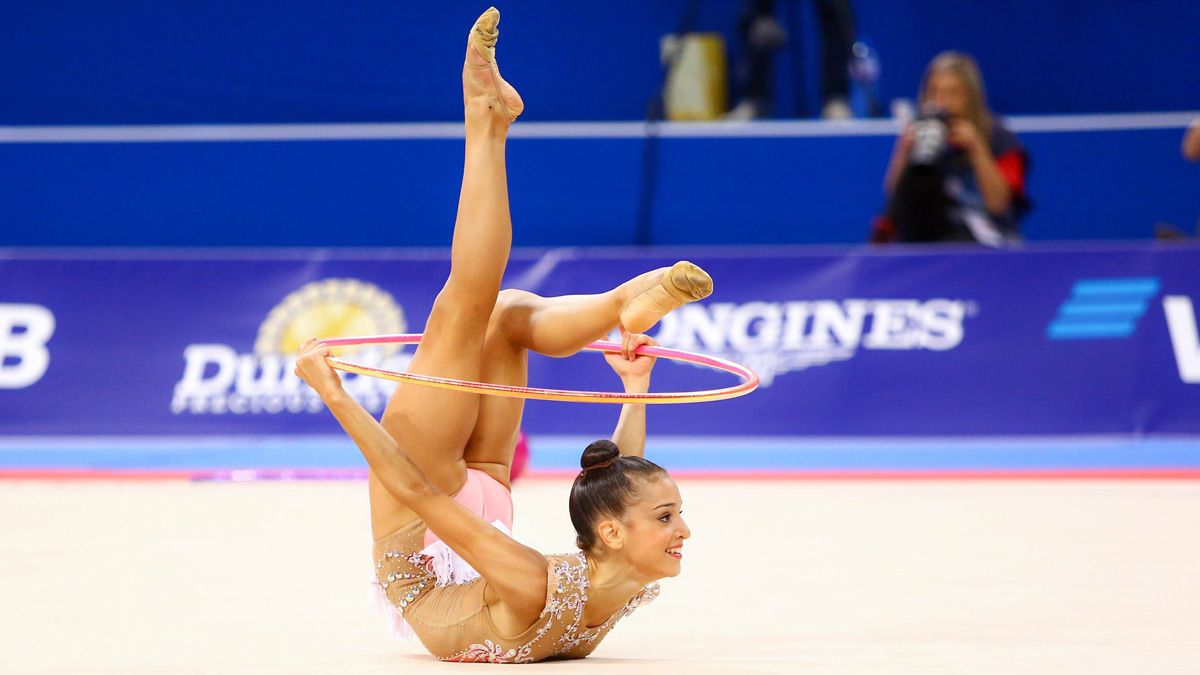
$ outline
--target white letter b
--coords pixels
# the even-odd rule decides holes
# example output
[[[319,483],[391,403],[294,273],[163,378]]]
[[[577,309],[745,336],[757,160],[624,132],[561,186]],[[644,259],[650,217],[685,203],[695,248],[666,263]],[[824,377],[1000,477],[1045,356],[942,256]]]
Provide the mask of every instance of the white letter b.
[[[46,307],[30,304],[0,304],[0,388],[15,389],[28,387],[39,381],[49,367],[50,357],[46,344],[55,330],[55,317]]]

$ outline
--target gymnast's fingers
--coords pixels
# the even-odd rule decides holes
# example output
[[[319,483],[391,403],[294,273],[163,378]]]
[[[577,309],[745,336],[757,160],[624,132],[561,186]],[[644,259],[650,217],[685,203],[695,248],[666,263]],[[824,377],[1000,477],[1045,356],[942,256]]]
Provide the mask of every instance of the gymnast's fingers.
[[[635,340],[631,351],[637,359],[647,360],[651,365],[655,362],[656,357],[648,355],[644,353],[638,353],[637,350],[644,346],[654,346],[658,344],[656,340],[647,335],[642,334],[634,335]]]
[[[651,345],[658,344],[650,336],[643,334],[635,334],[630,336],[630,349],[631,353],[635,353],[642,345]]]
[[[310,337],[302,343],[299,349],[299,353],[303,355],[307,353],[313,352],[316,347],[324,347],[327,349],[316,337]]]
[[[637,347],[637,339],[640,334],[633,334],[622,330],[622,347],[621,354],[624,359],[631,361],[636,357],[634,353]]]

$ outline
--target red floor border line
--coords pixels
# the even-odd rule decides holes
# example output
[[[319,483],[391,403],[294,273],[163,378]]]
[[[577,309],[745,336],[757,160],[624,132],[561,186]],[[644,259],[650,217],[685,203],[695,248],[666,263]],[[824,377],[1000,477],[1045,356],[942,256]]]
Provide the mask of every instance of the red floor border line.
[[[1200,480],[1200,467],[1183,468],[1123,469],[1015,470],[861,470],[729,471],[668,470],[673,477],[690,479],[711,480],[786,481],[896,481],[919,480]],[[530,471],[522,478],[541,479],[572,478],[578,473],[573,471]]]
[[[1184,468],[1111,469],[1032,470],[855,470],[833,471],[820,470],[772,471],[671,471],[671,475],[678,478],[700,480],[783,481],[927,481],[1047,480],[1200,480],[1200,467]],[[239,482],[222,476],[234,471],[191,470],[66,469],[0,469],[0,480],[61,481],[206,481]],[[245,470],[265,474],[257,480],[314,480],[313,471],[281,469]],[[522,480],[570,479],[578,473],[573,471],[531,470],[522,476]],[[331,471],[328,480],[363,480],[353,470]],[[287,474],[299,474],[295,478]]]

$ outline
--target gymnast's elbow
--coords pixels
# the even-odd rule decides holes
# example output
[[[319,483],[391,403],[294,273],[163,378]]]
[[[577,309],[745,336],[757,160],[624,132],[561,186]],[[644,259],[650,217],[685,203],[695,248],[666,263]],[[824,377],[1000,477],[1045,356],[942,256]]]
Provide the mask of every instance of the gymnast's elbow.
[[[427,503],[431,498],[444,494],[406,457],[401,456],[397,466],[381,467],[377,469],[373,466],[374,473],[380,480],[387,492],[398,501],[412,509],[419,512],[418,506]]]
[[[418,504],[442,493],[396,444],[390,438],[381,446],[375,438],[375,444],[356,441],[376,480],[392,497],[411,508],[413,504]]]

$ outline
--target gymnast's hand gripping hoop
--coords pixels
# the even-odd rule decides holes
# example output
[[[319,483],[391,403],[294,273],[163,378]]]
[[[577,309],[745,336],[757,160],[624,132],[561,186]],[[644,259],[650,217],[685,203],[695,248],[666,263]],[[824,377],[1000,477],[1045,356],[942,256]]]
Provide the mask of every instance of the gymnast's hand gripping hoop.
[[[336,357],[328,357],[328,362],[334,369],[378,378],[464,392],[515,398],[592,403],[621,403],[670,404],[715,401],[738,397],[749,393],[758,387],[760,378],[749,368],[727,360],[688,351],[642,345],[635,353],[704,366],[736,375],[743,379],[741,383],[724,388],[696,391],[651,393],[626,393],[568,390],[493,384],[395,371],[356,364]],[[386,335],[321,339],[320,343],[330,347],[362,345],[397,344],[414,344],[420,342],[422,334]],[[583,350],[615,353],[621,353],[621,345],[615,342],[597,341],[586,346]]]

